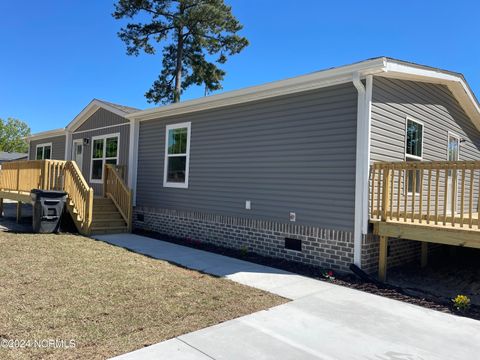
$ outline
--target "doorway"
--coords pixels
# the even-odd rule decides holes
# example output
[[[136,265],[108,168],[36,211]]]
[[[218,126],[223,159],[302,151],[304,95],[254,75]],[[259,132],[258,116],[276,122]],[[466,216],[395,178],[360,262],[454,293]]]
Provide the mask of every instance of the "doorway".
[[[83,174],[83,139],[78,139],[80,140],[74,140],[73,142],[73,146],[72,150],[73,154],[72,155],[72,159],[76,162],[78,167]]]

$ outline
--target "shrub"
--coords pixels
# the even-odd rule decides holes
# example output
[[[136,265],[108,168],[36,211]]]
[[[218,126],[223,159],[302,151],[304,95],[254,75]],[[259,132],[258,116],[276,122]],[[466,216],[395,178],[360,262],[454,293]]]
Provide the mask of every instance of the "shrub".
[[[453,299],[452,300],[454,308],[458,310],[459,311],[464,312],[468,310],[471,304],[470,305],[470,300],[468,296],[464,295],[458,295]]]

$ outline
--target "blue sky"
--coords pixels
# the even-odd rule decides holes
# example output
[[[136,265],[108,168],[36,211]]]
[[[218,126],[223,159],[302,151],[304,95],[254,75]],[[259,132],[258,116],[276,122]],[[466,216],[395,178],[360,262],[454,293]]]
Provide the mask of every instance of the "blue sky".
[[[443,1],[405,1],[227,0],[233,7],[233,12],[244,25],[243,34],[252,44],[240,54],[231,58],[225,67],[227,75],[223,85],[225,91],[268,82],[382,55],[461,72],[465,75],[476,95],[480,98],[480,29],[478,17],[480,5],[476,0],[451,2]],[[57,0],[43,1],[26,0],[22,1],[1,1],[0,9],[0,118],[15,117],[28,122],[34,132],[62,127],[72,120],[94,97],[144,109],[154,106],[147,103],[144,95],[161,70],[161,56],[142,55],[137,57],[125,56],[125,47],[115,34],[123,24],[110,16],[113,10],[113,0]],[[183,95],[182,100],[203,96],[203,89],[193,88]]]

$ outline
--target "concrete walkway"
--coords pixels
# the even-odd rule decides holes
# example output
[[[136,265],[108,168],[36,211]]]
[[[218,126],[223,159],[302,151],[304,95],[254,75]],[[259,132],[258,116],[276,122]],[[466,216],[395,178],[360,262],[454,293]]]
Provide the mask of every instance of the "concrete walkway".
[[[289,273],[284,271],[148,238],[129,234],[96,236],[100,240],[157,258],[216,275],[224,276],[232,280],[286,297],[294,301],[270,309],[232,320],[117,357],[118,360],[150,359],[351,359],[389,360],[462,359],[478,359],[480,352],[480,322],[446,314],[366,293]]]

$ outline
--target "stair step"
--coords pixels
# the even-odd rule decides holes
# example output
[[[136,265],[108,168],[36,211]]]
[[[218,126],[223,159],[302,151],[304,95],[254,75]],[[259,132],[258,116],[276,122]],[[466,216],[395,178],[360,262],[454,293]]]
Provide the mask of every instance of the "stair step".
[[[124,219],[118,211],[101,211],[101,212],[93,210],[93,218],[94,220],[97,219],[101,220],[106,219],[110,219],[114,220],[119,219]]]
[[[126,224],[123,218],[117,219],[108,219],[110,218],[105,219],[101,219],[97,218],[95,216],[93,217],[92,226],[100,226],[104,227],[113,226],[113,227],[118,226],[126,226]]]
[[[127,232],[127,228],[126,226],[110,227],[97,227],[92,226],[91,231],[92,234],[99,234],[118,233],[123,233]]]
[[[98,204],[113,203],[111,199],[109,198],[94,198],[94,204]]]

